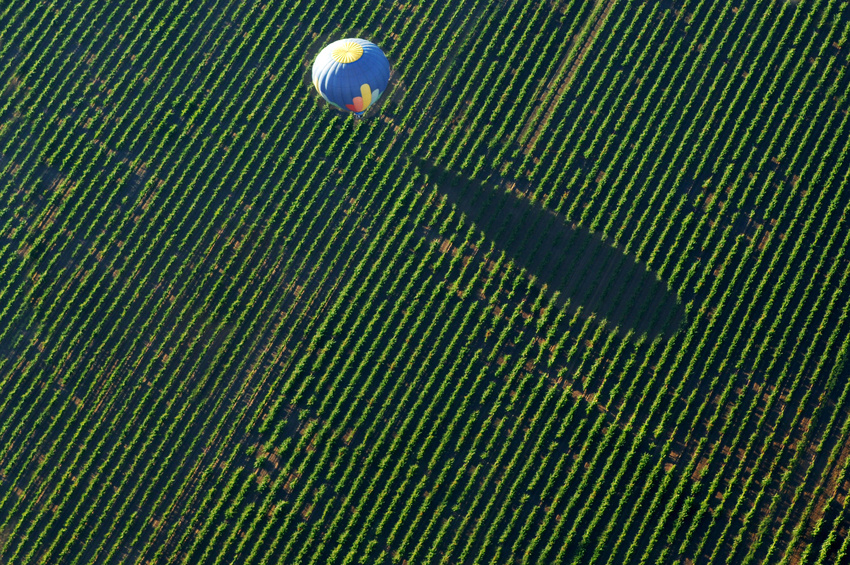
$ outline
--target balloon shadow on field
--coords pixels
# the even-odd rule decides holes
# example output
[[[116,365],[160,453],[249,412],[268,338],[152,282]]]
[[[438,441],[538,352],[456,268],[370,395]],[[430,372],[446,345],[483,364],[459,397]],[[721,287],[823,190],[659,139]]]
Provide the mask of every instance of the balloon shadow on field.
[[[573,312],[580,306],[584,315],[608,320],[608,327],[620,326],[621,331],[633,330],[639,335],[645,332],[649,338],[676,333],[684,319],[684,308],[678,298],[657,275],[635,259],[588,230],[566,223],[562,217],[512,190],[504,188],[494,174],[482,182],[414,157],[416,164],[436,190],[469,219],[519,268],[524,268],[551,292],[559,291],[562,305],[568,299]]]

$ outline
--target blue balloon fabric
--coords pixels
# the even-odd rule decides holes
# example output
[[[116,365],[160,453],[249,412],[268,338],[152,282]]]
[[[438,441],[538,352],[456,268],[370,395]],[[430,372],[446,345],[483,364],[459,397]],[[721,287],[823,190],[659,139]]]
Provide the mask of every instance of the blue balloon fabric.
[[[313,64],[312,77],[314,87],[325,100],[337,108],[350,111],[359,116],[375,103],[386,89],[390,75],[389,61],[379,47],[369,41],[357,38],[346,38],[330,44],[320,52]]]

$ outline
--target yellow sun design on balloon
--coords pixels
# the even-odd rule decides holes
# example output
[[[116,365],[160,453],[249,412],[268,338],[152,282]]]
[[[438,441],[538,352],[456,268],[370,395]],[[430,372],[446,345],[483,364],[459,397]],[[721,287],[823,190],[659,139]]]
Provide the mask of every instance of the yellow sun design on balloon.
[[[345,41],[332,50],[331,55],[334,60],[341,63],[350,63],[359,60],[363,54],[363,47],[359,43],[352,41]]]

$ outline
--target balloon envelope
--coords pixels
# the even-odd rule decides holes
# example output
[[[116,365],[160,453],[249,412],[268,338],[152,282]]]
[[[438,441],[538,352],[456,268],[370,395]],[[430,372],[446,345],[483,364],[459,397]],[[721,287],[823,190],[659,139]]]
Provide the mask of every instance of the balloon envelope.
[[[386,89],[390,74],[389,62],[383,52],[374,43],[358,38],[346,38],[330,44],[319,53],[312,66],[312,78],[315,88],[326,101],[340,109],[347,110],[359,115],[366,111],[371,105],[375,103]]]

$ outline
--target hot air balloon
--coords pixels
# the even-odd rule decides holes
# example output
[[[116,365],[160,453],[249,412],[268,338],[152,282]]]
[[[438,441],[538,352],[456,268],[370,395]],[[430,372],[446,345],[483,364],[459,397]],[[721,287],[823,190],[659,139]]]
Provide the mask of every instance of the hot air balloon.
[[[390,74],[389,61],[379,47],[369,41],[357,38],[346,38],[329,44],[319,53],[312,66],[312,80],[316,89],[323,98],[332,105],[342,110],[347,110],[359,116],[375,103],[386,89]]]

